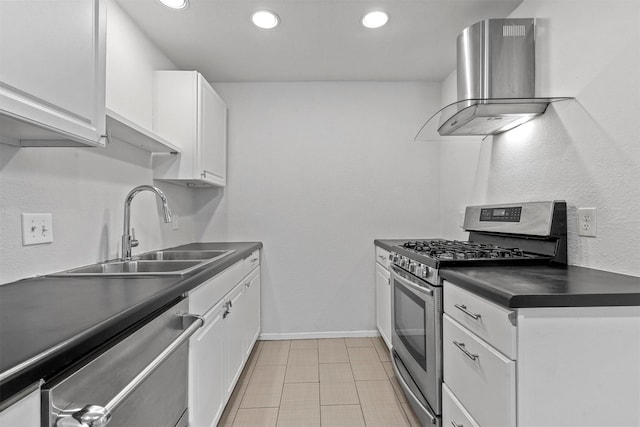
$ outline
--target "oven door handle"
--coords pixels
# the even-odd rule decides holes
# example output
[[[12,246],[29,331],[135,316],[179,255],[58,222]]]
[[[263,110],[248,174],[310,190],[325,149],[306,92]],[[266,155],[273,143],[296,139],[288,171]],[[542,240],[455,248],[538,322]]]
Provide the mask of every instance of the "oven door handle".
[[[431,296],[435,293],[429,288],[419,286],[404,278],[396,273],[396,267],[393,267],[394,277],[404,286],[417,292]]]
[[[75,409],[71,411],[63,411],[56,420],[56,427],[104,427],[110,422],[113,411],[126,399],[167,359],[186,341],[200,328],[205,324],[204,318],[198,315],[188,314],[182,316],[183,324],[186,328],[155,358],[132,380],[114,397],[105,406],[93,405],[87,405],[79,410]]]

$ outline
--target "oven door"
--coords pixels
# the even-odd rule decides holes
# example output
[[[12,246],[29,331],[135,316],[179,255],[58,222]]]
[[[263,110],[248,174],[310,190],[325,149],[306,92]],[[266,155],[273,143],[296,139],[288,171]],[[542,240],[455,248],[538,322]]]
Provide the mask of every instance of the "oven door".
[[[430,415],[440,416],[441,411],[442,355],[442,339],[441,335],[442,311],[442,288],[433,286],[427,282],[407,273],[393,265],[391,272],[392,302],[392,344],[395,356],[401,363],[395,362],[397,371],[401,377],[405,390],[405,394],[413,395],[413,400],[426,401]],[[416,388],[422,396],[414,392]]]

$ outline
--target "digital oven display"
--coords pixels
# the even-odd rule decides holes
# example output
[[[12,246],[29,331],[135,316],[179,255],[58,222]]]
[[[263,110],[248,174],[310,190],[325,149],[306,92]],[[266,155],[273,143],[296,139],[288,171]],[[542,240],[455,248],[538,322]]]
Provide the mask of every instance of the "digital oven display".
[[[504,208],[485,208],[481,209],[480,216],[480,221],[486,221],[509,222],[520,222],[522,207],[506,207]]]

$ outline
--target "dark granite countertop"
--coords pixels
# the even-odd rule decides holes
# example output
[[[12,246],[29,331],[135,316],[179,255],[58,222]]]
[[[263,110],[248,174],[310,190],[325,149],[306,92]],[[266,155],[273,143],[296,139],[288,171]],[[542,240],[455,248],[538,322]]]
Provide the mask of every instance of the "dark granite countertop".
[[[39,379],[48,379],[98,346],[174,300],[263,246],[258,242],[237,243],[192,243],[170,249],[186,249],[235,250],[235,252],[191,273],[179,276],[95,277],[42,277],[26,279],[0,286],[0,372],[4,372],[42,353],[51,352],[46,358],[6,379],[0,385],[0,404]]]
[[[495,266],[451,267],[440,269],[440,277],[476,294],[509,308],[544,307],[623,306],[640,306],[640,277],[631,276],[576,266],[557,266]],[[376,239],[374,244],[390,251],[394,250],[393,246],[412,239]]]
[[[554,307],[619,306],[640,306],[640,277],[631,276],[576,266],[557,267],[551,266],[486,266],[484,267],[461,267],[445,268],[440,270],[440,277],[471,292],[509,308]]]

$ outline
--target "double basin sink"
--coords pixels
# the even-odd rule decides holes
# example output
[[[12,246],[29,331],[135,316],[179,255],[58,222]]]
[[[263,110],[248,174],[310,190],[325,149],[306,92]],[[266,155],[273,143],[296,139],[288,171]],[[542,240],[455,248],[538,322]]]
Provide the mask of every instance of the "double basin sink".
[[[117,260],[104,262],[68,270],[62,272],[51,274],[51,276],[111,276],[134,275],[169,275],[180,276],[203,267],[236,251],[234,250],[165,250],[163,251],[155,251],[139,255],[128,261]]]

